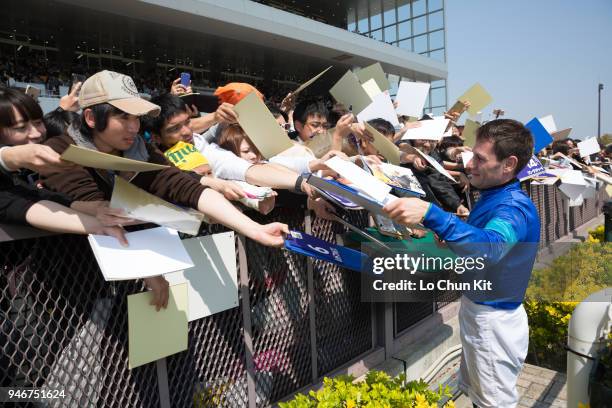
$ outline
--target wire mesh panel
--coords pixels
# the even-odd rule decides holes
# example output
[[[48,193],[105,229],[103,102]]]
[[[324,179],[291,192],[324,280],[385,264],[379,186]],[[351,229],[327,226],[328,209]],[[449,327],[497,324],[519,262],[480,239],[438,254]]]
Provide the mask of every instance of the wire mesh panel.
[[[318,375],[321,376],[329,372],[372,348],[371,304],[361,302],[361,278],[358,273],[342,269],[334,265],[320,261],[313,261],[314,275],[314,287],[316,322],[316,335]],[[344,226],[321,219],[315,219],[312,226],[312,233],[316,237],[333,243],[337,243],[336,234],[345,233]],[[367,214],[363,212],[348,211],[344,212],[339,211],[339,215],[354,225],[362,228],[367,226]]]
[[[141,291],[143,286],[138,282],[106,284],[103,280],[87,241],[82,237],[63,235],[1,243],[0,248],[2,255],[2,274],[0,282],[0,302],[3,317],[0,328],[0,386],[42,387],[65,390],[65,398],[52,401],[52,406],[155,407],[159,405],[156,365],[148,365],[128,370],[127,308],[126,295]]]
[[[266,406],[310,383],[311,377],[311,363],[309,311],[306,258],[279,249],[267,248],[247,240],[247,251],[249,275],[249,290],[253,336],[256,393],[258,406]],[[272,214],[264,218],[251,213],[252,218],[266,223],[271,219],[288,224],[290,229],[304,231],[304,211],[302,207],[296,208],[276,208]]]

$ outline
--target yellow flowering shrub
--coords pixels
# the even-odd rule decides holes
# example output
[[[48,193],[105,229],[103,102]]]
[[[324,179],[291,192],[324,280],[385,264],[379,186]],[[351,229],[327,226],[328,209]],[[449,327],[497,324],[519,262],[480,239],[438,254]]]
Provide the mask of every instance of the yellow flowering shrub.
[[[353,376],[340,376],[333,378],[325,378],[323,388],[317,391],[311,391],[307,394],[297,394],[294,399],[284,403],[279,403],[279,407],[284,408],[381,408],[438,408],[438,402],[444,397],[451,397],[449,387],[440,386],[437,392],[431,391],[427,383],[421,380],[406,382],[404,374],[394,378],[381,371],[369,371],[364,382],[354,383]],[[455,408],[453,401],[448,401],[443,408]]]
[[[533,270],[524,305],[527,312],[530,327],[528,362],[560,371],[565,371],[566,363],[566,353],[563,346],[567,343],[568,324],[572,313],[577,304],[593,293],[612,285],[612,244],[603,242],[603,225],[589,232],[589,241],[574,245],[567,253],[554,259],[551,265],[545,268]]]

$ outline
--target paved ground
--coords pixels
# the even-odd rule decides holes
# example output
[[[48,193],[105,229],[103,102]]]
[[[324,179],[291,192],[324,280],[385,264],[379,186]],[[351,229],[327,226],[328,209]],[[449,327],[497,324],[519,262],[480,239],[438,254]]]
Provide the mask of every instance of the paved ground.
[[[518,406],[521,408],[529,407],[540,408],[565,408],[567,405],[566,398],[566,378],[565,374],[532,365],[526,364],[517,382],[517,387],[521,398]],[[461,395],[455,402],[457,408],[472,408],[472,403],[465,395]]]

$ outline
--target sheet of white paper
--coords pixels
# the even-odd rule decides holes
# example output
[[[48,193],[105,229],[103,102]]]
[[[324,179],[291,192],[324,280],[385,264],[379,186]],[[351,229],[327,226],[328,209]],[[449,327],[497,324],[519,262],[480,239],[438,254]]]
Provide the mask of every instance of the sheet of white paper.
[[[421,117],[423,113],[423,109],[430,87],[429,83],[401,81],[398,90],[396,98],[397,106],[396,111],[398,115],[403,115],[415,117]]]
[[[127,233],[126,237],[129,243],[129,247],[123,247],[116,238],[103,235],[89,235],[89,241],[99,266],[106,281],[136,279],[160,275],[192,267],[193,263],[186,251],[176,231],[163,227],[159,227],[140,231]]]
[[[194,263],[194,267],[165,275],[166,280],[172,285],[186,282],[188,286],[189,307],[188,312],[188,321],[196,320],[238,306],[238,290],[234,231],[188,239],[181,241]]]
[[[553,140],[562,140],[567,138],[571,132],[572,130],[572,128],[568,128],[560,130],[552,133],[550,133],[553,138]]]
[[[336,156],[326,161],[325,164],[330,168],[352,183],[351,187],[356,188],[378,201],[382,202],[392,189],[391,187],[376,178],[353,163]]]
[[[570,197],[568,206],[571,207],[575,207],[580,206],[583,204],[584,200],[584,198],[582,194],[580,194],[574,198],[571,198]]]
[[[582,186],[586,186],[586,182],[585,180],[582,172],[578,170],[569,170],[565,172],[564,172],[562,176],[561,177],[561,181],[565,184],[570,184]]]
[[[363,89],[364,89],[370,98],[373,99],[383,91],[379,88],[379,87],[374,78],[369,79],[369,80],[362,84]]]
[[[110,204],[110,208],[117,208],[125,210],[128,215],[132,218],[153,223],[172,228],[191,235],[197,235],[204,216],[203,214],[191,209],[183,209],[143,190],[131,184],[119,176],[116,176]]]
[[[399,123],[395,109],[394,109],[392,101],[388,93],[384,92],[374,97],[372,102],[362,111],[357,116],[358,122],[366,122],[373,119],[380,118],[387,120],[395,127],[399,127]]]
[[[461,153],[461,156],[464,168],[466,168],[468,163],[472,160],[474,153],[470,151],[466,151]]]
[[[561,184],[559,188],[566,196],[572,200],[575,200],[583,193],[587,186],[587,184],[581,171],[575,170],[569,170],[564,172],[560,178],[561,180]]]
[[[426,160],[432,167],[445,176],[454,183],[458,182],[450,175],[446,169],[432,157],[422,152],[418,149],[417,149],[413,147],[409,149],[411,151],[418,154]]]
[[[551,134],[558,131],[554,120],[553,115],[548,115],[538,119],[540,122],[544,127],[549,134]]]
[[[442,117],[436,117],[432,120],[423,120],[418,122],[422,125],[421,126],[407,130],[401,140],[412,140],[417,139],[434,140],[438,141],[441,140],[450,120]]]
[[[591,156],[589,155],[597,153],[600,151],[600,147],[596,137],[594,137],[582,141],[577,144],[579,151],[581,157]]]
[[[538,179],[536,178],[531,180],[531,184],[534,185],[553,185],[560,179],[557,177],[545,177],[547,178]]]

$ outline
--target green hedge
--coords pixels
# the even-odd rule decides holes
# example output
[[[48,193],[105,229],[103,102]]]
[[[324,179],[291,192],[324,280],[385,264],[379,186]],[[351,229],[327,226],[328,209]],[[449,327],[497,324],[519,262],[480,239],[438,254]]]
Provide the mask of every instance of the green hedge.
[[[566,353],[563,347],[567,344],[568,324],[572,313],[577,304],[591,294],[612,285],[612,244],[600,242],[603,236],[603,226],[589,232],[588,242],[576,244],[565,254],[554,259],[550,266],[533,271],[524,306],[527,312],[530,328],[528,362],[559,371],[566,371]]]
[[[438,408],[438,402],[444,397],[451,397],[450,388],[440,386],[437,392],[429,391],[428,384],[421,380],[406,382],[403,374],[393,379],[387,374],[380,371],[372,371],[367,374],[365,381],[356,383],[353,376],[340,376],[333,378],[325,378],[323,388],[317,391],[311,391],[307,394],[298,394],[293,400],[283,403],[279,403],[279,407],[284,408],[359,408]],[[443,407],[448,408],[454,408],[455,404],[449,400]]]

